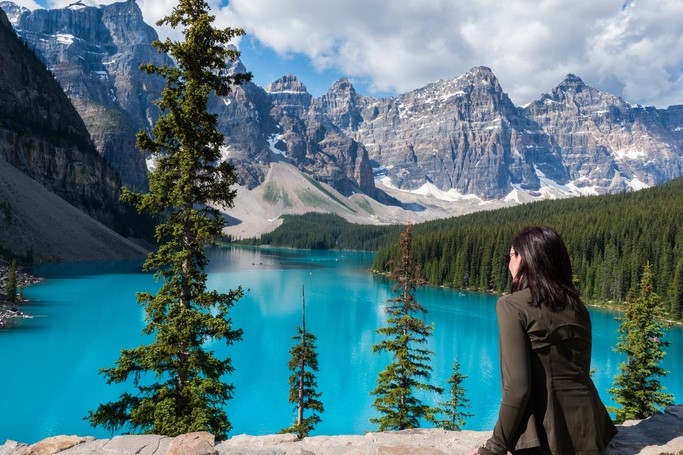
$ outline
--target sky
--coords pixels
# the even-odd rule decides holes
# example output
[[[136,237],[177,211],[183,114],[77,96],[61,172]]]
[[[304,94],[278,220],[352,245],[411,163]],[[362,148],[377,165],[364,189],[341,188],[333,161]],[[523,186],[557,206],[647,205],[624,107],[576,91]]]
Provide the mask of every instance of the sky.
[[[322,96],[340,77],[349,77],[359,94],[377,97],[392,96],[422,87],[437,80],[456,78],[476,66],[488,66],[497,77],[502,87],[516,105],[522,106],[551,91],[570,73],[577,75],[588,85],[621,97],[627,102],[662,108],[683,103],[683,0],[300,0],[213,0],[207,0],[216,19],[216,27],[243,27],[248,34],[238,42],[244,65],[254,74],[254,82],[263,87],[286,74],[295,74],[313,96]],[[150,26],[172,10],[177,0],[136,0]],[[31,9],[64,7],[75,0],[13,0]],[[176,30],[156,28],[161,37],[178,37]],[[82,0],[85,4],[94,5],[113,1]]]

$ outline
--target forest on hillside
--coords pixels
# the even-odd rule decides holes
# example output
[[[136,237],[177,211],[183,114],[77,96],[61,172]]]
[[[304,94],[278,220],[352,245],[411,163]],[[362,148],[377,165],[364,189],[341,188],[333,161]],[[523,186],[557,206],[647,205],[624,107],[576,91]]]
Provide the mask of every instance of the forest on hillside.
[[[399,225],[382,226],[353,224],[337,215],[311,212],[304,215],[283,215],[283,224],[273,231],[262,235],[258,238],[242,240],[238,243],[249,245],[265,245],[318,250],[333,249],[376,251],[381,246],[397,241],[405,226]]]
[[[590,196],[539,202],[417,224],[414,228],[413,252],[431,285],[500,293],[508,289],[510,278],[503,257],[508,251],[512,235],[523,226],[544,225],[553,228],[563,237],[570,253],[579,289],[588,302],[624,302],[629,292],[636,291],[644,265],[649,262],[655,275],[655,290],[662,299],[664,308],[672,319],[681,320],[683,297],[683,177],[659,186],[639,191],[612,195]],[[303,216],[288,216],[277,230],[251,243],[306,248],[331,248],[377,250],[373,270],[381,272],[387,262],[398,257],[398,238],[403,226],[366,226],[354,225],[332,215],[310,214]]]

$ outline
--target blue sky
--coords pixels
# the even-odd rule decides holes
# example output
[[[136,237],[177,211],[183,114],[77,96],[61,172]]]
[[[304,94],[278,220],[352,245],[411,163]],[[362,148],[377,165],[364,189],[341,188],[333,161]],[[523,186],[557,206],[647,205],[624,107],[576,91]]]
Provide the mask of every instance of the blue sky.
[[[254,74],[255,82],[264,87],[277,78],[290,73],[295,74],[314,96],[321,96],[339,77],[348,77],[361,94],[376,96],[399,94],[438,80],[458,77],[473,67],[482,65],[490,67],[515,104],[523,105],[552,90],[569,72],[579,76],[589,85],[622,97],[627,102],[662,107],[683,103],[683,0],[479,0],[475,2],[460,0],[232,0],[208,0],[218,26],[243,27],[249,35],[240,42],[243,64]],[[171,10],[177,0],[137,0],[147,22],[152,24]],[[14,1],[27,7],[64,7],[72,0],[23,0]],[[157,29],[164,37],[173,31]],[[98,4],[97,0],[82,0],[87,4]]]

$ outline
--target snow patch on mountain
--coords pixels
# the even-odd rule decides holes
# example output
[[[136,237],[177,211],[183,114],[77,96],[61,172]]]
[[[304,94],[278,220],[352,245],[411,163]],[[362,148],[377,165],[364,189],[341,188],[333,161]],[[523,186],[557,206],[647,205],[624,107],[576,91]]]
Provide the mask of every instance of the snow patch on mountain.
[[[75,39],[75,36],[71,34],[55,34],[54,37],[56,42],[62,44],[67,45],[72,45]]]
[[[634,178],[628,181],[628,185],[632,188],[637,191],[638,190],[645,189],[650,187],[651,186],[643,182],[637,178]]]
[[[629,159],[634,160],[647,158],[647,153],[642,149],[636,146],[627,147],[622,149],[614,150],[613,152],[616,157],[620,159]]]
[[[283,156],[287,156],[285,151],[281,150],[276,147],[276,144],[281,141],[284,136],[281,134],[275,133],[271,135],[270,135],[267,140],[269,147],[270,150],[275,154]]]
[[[474,200],[483,201],[478,196],[471,194],[463,194],[452,188],[447,191],[444,191],[436,187],[433,183],[427,182],[419,188],[408,192],[429,197],[433,197],[441,200],[454,202],[464,200]]]
[[[377,178],[376,181],[387,187],[404,193],[417,195],[429,198],[432,198],[448,202],[471,201],[478,201],[481,203],[486,203],[481,198],[473,194],[463,194],[452,188],[446,191],[440,189],[430,182],[426,183],[419,188],[412,190],[408,190],[399,188],[393,184],[392,180],[389,176],[383,175]]]
[[[550,179],[536,166],[534,166],[535,171],[541,183],[540,193],[544,196],[538,199],[554,199],[573,196],[590,195],[598,195],[598,186],[592,184],[582,185],[577,185],[577,182],[581,184],[580,180],[575,180],[564,185]]]

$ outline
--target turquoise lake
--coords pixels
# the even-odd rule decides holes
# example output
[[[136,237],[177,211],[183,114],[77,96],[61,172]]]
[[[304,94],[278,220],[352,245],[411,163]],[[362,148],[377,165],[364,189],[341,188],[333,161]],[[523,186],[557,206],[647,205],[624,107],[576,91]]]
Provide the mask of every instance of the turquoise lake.
[[[233,325],[244,330],[243,340],[230,347],[214,346],[216,352],[229,354],[237,371],[226,379],[237,387],[226,408],[233,427],[230,436],[244,433],[258,435],[275,433],[291,424],[295,414],[288,401],[288,359],[294,333],[301,320],[301,289],[305,286],[307,328],[316,336],[320,368],[318,384],[325,410],[314,434],[360,434],[377,429],[369,420],[375,414],[369,392],[374,389],[378,372],[385,368],[390,358],[372,353],[372,346],[382,339],[374,332],[387,320],[383,306],[392,295],[390,282],[367,273],[373,257],[372,253],[228,248],[211,250],[208,286],[223,292],[241,285],[246,293],[232,311]],[[24,310],[37,317],[21,321],[15,329],[0,331],[0,444],[9,439],[30,443],[59,433],[111,437],[110,432],[90,426],[83,418],[100,403],[116,399],[126,386],[106,384],[98,369],[112,366],[121,349],[142,345],[143,310],[136,302],[134,293],[158,288],[151,274],[140,272],[140,262],[66,263],[42,266],[33,272],[47,278],[43,283],[24,290],[31,302]],[[474,416],[468,419],[466,429],[491,430],[495,422],[500,398],[497,327],[495,313],[496,296],[437,288],[419,288],[416,299],[428,310],[426,321],[435,325],[429,348],[434,351],[432,383],[445,386],[455,357],[461,363],[461,373],[468,376],[463,382]],[[611,404],[608,390],[623,358],[612,350],[618,338],[615,313],[591,307],[594,340],[592,365],[596,370],[594,380],[604,402]],[[683,330],[677,327],[669,330],[665,339],[671,342],[663,366],[671,372],[661,381],[680,403],[683,396]],[[425,396],[425,401],[435,403],[439,397]]]

